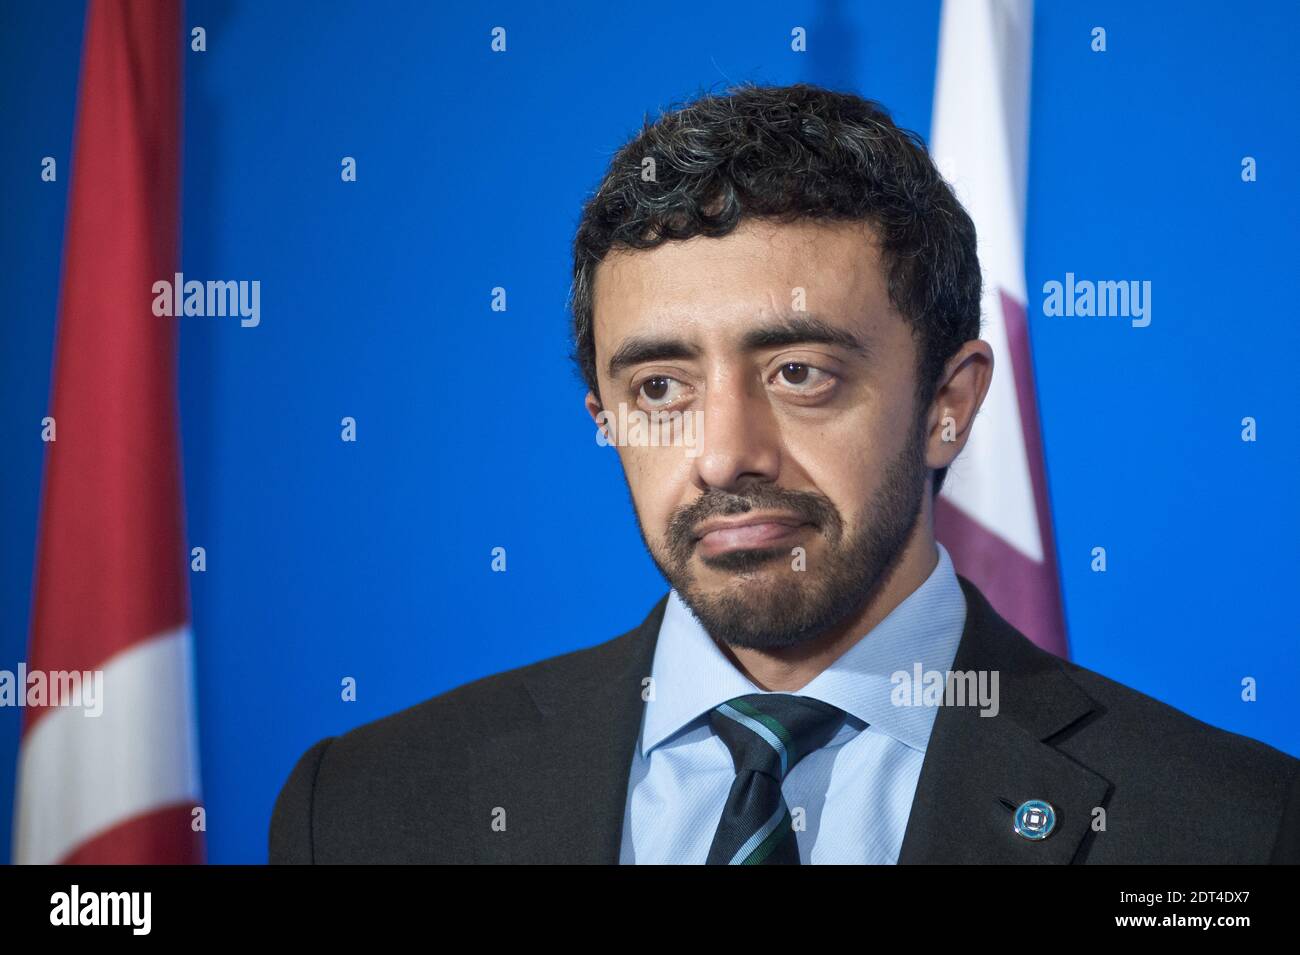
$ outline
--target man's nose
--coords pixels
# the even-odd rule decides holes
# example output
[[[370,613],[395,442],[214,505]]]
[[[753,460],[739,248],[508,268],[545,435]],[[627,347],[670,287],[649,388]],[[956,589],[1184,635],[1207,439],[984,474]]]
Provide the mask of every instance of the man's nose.
[[[732,379],[708,389],[702,403],[700,452],[694,459],[695,480],[700,489],[716,488],[733,491],[754,480],[776,482],[780,466],[780,447],[778,430],[762,387]]]

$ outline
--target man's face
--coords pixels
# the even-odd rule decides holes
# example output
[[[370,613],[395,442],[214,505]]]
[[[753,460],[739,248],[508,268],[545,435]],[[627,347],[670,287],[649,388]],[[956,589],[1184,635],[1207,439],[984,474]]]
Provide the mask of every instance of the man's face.
[[[725,237],[670,242],[650,251],[614,252],[597,268],[594,295],[596,360],[602,404],[589,395],[588,411],[678,412],[699,417],[698,443],[693,448],[643,440],[618,447],[642,536],[657,566],[715,640],[755,649],[790,647],[822,635],[858,614],[885,579],[915,529],[927,483],[925,414],[914,403],[917,352],[910,327],[890,305],[878,251],[870,229],[862,223],[771,224],[750,220]]]

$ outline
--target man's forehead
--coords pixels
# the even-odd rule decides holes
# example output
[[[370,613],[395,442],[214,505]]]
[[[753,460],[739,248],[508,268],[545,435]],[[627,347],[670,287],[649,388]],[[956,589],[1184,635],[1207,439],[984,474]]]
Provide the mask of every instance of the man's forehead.
[[[616,347],[612,338],[666,334],[737,338],[757,323],[774,321],[796,313],[814,313],[819,321],[844,328],[859,337],[870,336],[889,310],[887,290],[873,233],[863,223],[802,221],[789,224],[746,222],[724,237],[673,241],[648,250],[618,250],[610,253],[597,269],[593,298],[596,337],[604,347]]]

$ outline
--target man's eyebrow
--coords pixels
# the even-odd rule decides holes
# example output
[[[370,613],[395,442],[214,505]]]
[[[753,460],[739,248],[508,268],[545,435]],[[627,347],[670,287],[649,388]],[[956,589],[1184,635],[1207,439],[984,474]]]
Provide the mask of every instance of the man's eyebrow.
[[[846,330],[836,326],[812,314],[786,315],[775,321],[755,327],[745,334],[743,344],[748,351],[802,344],[822,344],[840,347],[866,357],[870,356],[871,350],[868,343]]]
[[[743,349],[750,351],[800,344],[822,344],[840,347],[868,358],[871,352],[869,345],[848,331],[833,325],[815,315],[802,313],[795,315],[787,315],[755,327],[746,332],[742,340]],[[646,362],[689,359],[699,357],[699,348],[675,337],[634,336],[625,340],[610,358],[608,365],[608,376],[613,378],[627,368]]]
[[[626,368],[646,362],[687,359],[697,357],[699,353],[698,348],[679,339],[670,337],[634,336],[625,340],[610,358],[608,365],[608,376],[613,378]]]

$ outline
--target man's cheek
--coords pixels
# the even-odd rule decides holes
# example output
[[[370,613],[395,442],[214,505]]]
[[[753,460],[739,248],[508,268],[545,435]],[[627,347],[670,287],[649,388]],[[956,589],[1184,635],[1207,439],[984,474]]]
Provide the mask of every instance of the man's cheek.
[[[662,527],[664,507],[662,501],[666,493],[664,476],[653,456],[646,452],[650,449],[636,448],[622,448],[620,452],[627,481],[634,505],[643,523],[649,527]]]
[[[663,490],[667,492],[667,485],[677,485],[689,480],[691,458],[687,456],[687,449],[679,446],[633,446],[622,449],[626,468],[640,481],[663,486]]]
[[[644,486],[650,483],[655,471],[653,458],[646,453],[649,449],[638,447],[625,447],[621,451],[624,460],[624,464],[637,491],[641,491]]]

